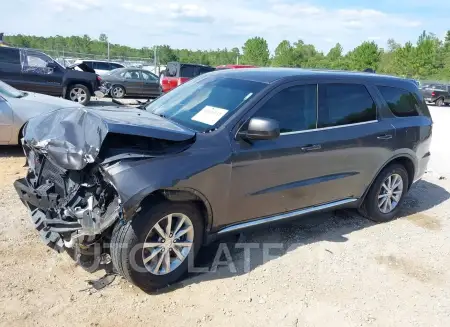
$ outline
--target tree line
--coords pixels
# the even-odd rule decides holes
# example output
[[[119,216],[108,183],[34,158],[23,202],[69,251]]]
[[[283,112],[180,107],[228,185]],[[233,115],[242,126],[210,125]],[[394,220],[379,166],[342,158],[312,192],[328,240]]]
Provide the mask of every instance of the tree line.
[[[373,69],[377,72],[418,79],[450,81],[450,29],[443,40],[439,39],[435,34],[424,31],[418,38],[416,42],[399,43],[390,38],[385,49],[380,47],[374,42],[363,42],[351,51],[344,53],[342,46],[338,43],[326,53],[320,51],[312,44],[307,44],[301,40],[293,42],[286,40],[281,41],[276,48],[274,54],[270,53],[267,41],[261,37],[254,37],[247,40],[241,49],[237,48],[228,49],[206,50],[174,49],[167,45],[157,45],[156,50],[158,63],[163,65],[170,61],[176,61],[198,63],[215,66],[225,64],[239,63],[260,66],[317,68],[361,71],[367,68]],[[60,51],[106,56],[108,44],[107,36],[102,33],[98,39],[92,39],[88,35],[64,37],[63,36],[43,37],[24,35],[5,35],[5,42],[15,46],[47,50],[56,50]],[[139,49],[117,44],[110,44],[110,58],[147,58],[152,60],[155,48],[151,47],[144,47]]]

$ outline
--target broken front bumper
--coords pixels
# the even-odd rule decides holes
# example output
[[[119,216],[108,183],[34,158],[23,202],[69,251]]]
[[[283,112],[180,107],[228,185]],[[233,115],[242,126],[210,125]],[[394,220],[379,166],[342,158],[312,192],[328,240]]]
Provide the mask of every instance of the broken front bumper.
[[[70,211],[70,215],[59,218],[52,217],[50,210],[61,206],[61,201],[57,193],[49,193],[47,188],[41,186],[37,189],[30,187],[25,178],[14,181],[14,186],[21,200],[27,207],[33,223],[45,244],[59,252],[63,251],[64,240],[69,241],[74,238],[78,238],[84,236],[95,236],[100,234],[114,223],[120,214],[121,206],[116,202],[111,205],[109,210],[102,216],[98,216],[91,210],[86,209],[75,211]],[[63,212],[69,212],[68,207]]]

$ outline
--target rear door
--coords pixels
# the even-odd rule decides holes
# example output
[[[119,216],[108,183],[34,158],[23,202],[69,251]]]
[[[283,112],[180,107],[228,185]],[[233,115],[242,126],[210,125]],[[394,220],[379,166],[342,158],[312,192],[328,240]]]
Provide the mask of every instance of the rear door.
[[[47,66],[49,64],[53,64],[54,60],[42,53],[30,50],[22,50],[22,77],[24,81],[24,90],[58,96],[62,95],[62,84],[64,73],[63,69],[58,64],[55,68]]]
[[[21,90],[23,86],[21,78],[20,50],[15,48],[4,47],[0,47],[0,80],[4,81],[12,86],[17,88]]]

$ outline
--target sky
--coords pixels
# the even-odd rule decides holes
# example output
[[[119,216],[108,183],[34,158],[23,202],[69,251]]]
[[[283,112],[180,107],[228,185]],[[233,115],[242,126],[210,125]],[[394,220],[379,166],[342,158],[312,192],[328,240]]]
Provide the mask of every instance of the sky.
[[[95,39],[102,33],[106,34],[111,42],[140,48],[166,44],[174,48],[209,49],[241,47],[248,38],[258,36],[265,38],[268,42],[271,52],[284,39],[294,42],[301,39],[306,43],[314,44],[319,50],[326,52],[339,41],[347,52],[365,40],[374,41],[384,48],[389,38],[394,38],[397,42],[416,41],[420,33],[424,30],[431,32],[442,38],[450,27],[450,1],[440,0],[320,0],[310,1],[288,0],[94,0],[16,0],[3,2],[0,8],[0,32],[7,34],[25,34],[43,36],[61,35],[65,36],[86,34]]]

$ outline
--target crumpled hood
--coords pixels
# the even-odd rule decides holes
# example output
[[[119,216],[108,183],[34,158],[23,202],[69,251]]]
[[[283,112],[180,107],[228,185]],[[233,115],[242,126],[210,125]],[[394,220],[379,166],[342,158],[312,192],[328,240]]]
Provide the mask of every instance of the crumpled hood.
[[[86,64],[83,62],[79,62],[81,63],[75,63],[67,66],[66,68],[69,69],[75,69],[73,68],[77,67],[82,70],[82,71],[91,73],[95,73],[95,70],[91,68]]]
[[[45,154],[47,158],[55,164],[65,169],[74,170],[81,170],[89,163],[94,162],[100,152],[101,146],[108,133],[139,136],[172,141],[185,141],[195,137],[195,132],[180,126],[164,118],[152,114],[143,110],[132,108],[122,108],[66,108],[57,110],[44,115],[37,116],[29,120],[24,131],[24,146],[35,149]]]

